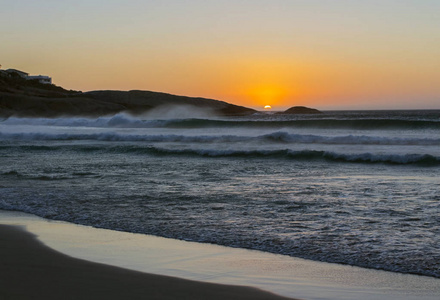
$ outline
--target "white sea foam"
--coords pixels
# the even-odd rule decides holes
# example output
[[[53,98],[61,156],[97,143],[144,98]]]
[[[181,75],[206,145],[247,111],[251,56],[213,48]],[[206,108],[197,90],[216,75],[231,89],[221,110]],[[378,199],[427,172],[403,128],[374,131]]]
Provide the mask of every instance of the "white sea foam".
[[[151,110],[148,112],[138,116],[134,116],[126,113],[119,113],[112,116],[104,116],[95,118],[89,117],[70,117],[48,118],[27,118],[11,117],[0,122],[0,124],[7,125],[26,125],[49,126],[76,127],[115,127],[134,128],[157,127],[168,123],[166,121],[189,119],[215,119],[215,115],[211,109],[191,106],[179,105],[174,105],[172,106],[160,106]]]
[[[47,128],[47,131],[43,130],[38,132],[9,132],[4,127],[0,129],[0,139],[31,140],[87,140],[110,141],[135,141],[158,142],[187,142],[196,143],[219,142],[241,142],[245,141],[265,143],[271,144],[276,143],[294,143],[317,144],[328,144],[341,145],[345,144],[354,145],[440,145],[440,138],[404,138],[369,136],[358,136],[352,135],[328,137],[330,136],[291,134],[280,131],[262,135],[205,135],[151,134],[146,133],[140,134],[134,134],[130,132],[121,132],[109,131],[89,133],[85,129],[84,133],[72,132],[67,132],[63,133],[53,132],[53,128]],[[120,119],[111,119],[121,126],[123,122],[118,122]]]
[[[147,120],[129,115],[130,114],[121,113],[113,116],[107,116],[95,118],[78,117],[50,118],[23,118],[11,117],[0,123],[3,125],[21,125],[44,126],[78,127],[134,127],[132,128],[154,126],[164,123],[157,120]]]

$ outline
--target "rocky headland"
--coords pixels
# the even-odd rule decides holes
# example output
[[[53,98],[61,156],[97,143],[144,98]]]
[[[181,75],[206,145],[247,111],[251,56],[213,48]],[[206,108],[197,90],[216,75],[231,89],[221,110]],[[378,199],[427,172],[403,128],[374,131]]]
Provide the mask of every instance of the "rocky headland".
[[[86,116],[100,116],[126,112],[134,115],[147,113],[154,108],[178,105],[183,106],[195,107],[208,110],[214,114],[222,116],[236,116],[254,114],[255,110],[221,101],[210,99],[180,96],[157,92],[136,90],[128,91],[95,91],[85,92],[68,90],[52,84],[44,84],[37,81],[24,79],[17,76],[9,76],[1,72],[0,77],[0,117],[7,118],[11,116],[28,117]]]

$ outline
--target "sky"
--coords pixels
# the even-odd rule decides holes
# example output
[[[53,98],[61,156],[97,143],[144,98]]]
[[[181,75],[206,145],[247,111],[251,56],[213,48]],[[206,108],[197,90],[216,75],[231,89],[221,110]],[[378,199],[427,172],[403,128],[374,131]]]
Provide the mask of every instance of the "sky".
[[[2,69],[15,68],[36,75],[50,75],[55,84],[72,90],[147,90],[222,100],[230,103],[260,109],[269,104],[277,111],[299,105],[326,110],[337,109],[440,109],[440,1],[435,0],[232,0],[215,1],[211,0],[38,0],[0,0],[0,62]]]

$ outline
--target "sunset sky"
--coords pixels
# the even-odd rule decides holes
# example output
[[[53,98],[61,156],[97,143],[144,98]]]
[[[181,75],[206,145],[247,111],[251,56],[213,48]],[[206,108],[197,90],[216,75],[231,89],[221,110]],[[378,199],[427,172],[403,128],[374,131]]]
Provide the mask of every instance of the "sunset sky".
[[[339,0],[251,0],[216,1],[206,0],[74,0],[9,0],[0,0],[0,62],[2,69],[15,68],[31,73],[51,76],[55,84],[71,89],[86,91],[101,89],[124,90],[138,89],[217,99],[240,105],[261,109],[270,104],[274,109],[283,109],[296,105],[303,105],[321,109],[377,109],[440,108],[440,1],[436,0]]]

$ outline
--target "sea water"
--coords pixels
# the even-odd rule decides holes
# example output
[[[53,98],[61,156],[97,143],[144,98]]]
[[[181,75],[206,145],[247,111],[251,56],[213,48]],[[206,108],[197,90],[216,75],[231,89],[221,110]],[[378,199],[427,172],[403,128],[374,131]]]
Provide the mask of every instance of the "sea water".
[[[386,111],[326,112],[320,115],[296,115],[256,114],[251,116],[222,118],[207,116],[162,118],[158,116],[131,116],[122,114],[97,118],[9,118],[0,122],[0,209],[24,211],[47,218],[121,231],[134,232],[234,247],[254,249],[320,261],[339,263],[398,272],[440,277],[440,111]]]

